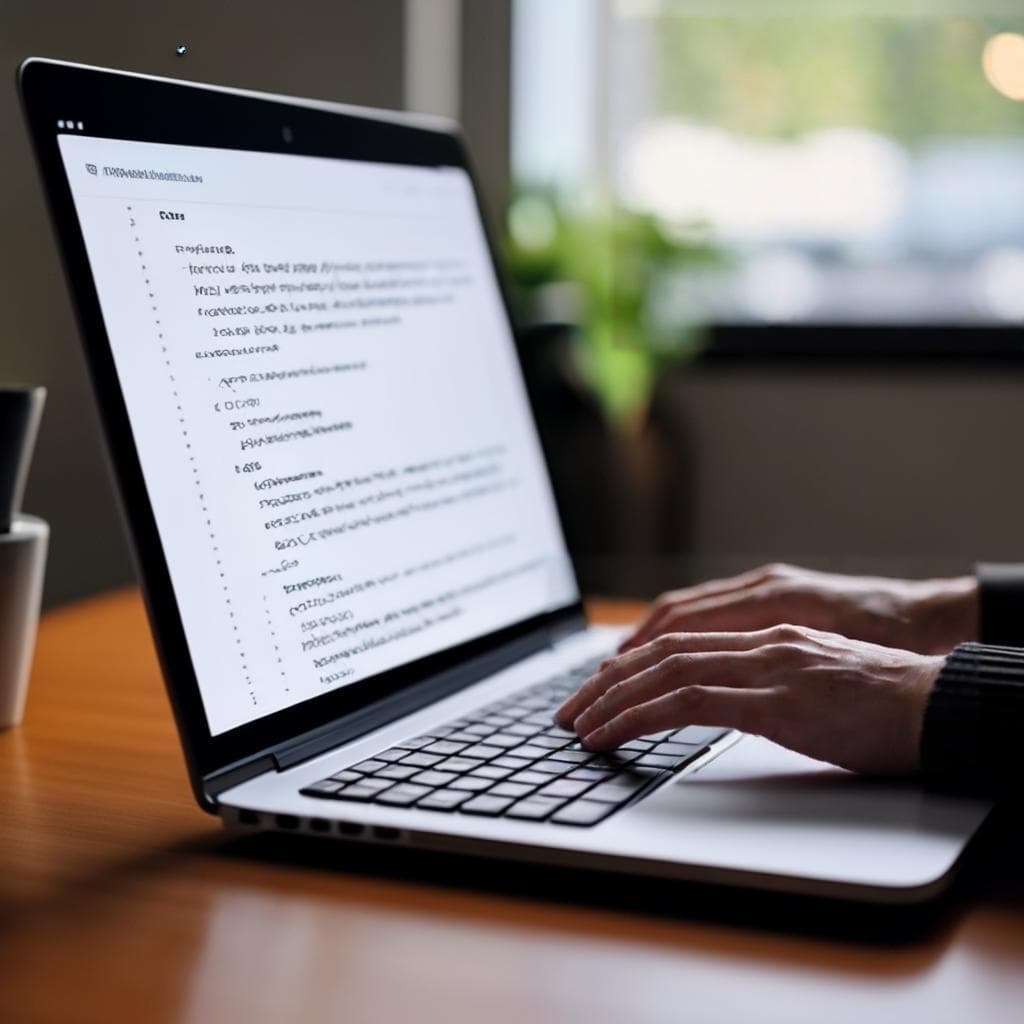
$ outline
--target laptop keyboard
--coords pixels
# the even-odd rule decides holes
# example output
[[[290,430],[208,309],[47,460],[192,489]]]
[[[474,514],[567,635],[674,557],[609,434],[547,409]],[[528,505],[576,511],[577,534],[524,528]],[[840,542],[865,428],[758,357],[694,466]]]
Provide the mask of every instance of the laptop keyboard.
[[[597,668],[594,661],[547,680],[392,747],[300,790],[303,795],[325,799],[574,826],[591,826],[646,795],[664,779],[692,762],[729,730],[694,726],[667,731],[628,742],[614,752],[598,754],[582,749],[576,734],[553,723],[553,711]]]

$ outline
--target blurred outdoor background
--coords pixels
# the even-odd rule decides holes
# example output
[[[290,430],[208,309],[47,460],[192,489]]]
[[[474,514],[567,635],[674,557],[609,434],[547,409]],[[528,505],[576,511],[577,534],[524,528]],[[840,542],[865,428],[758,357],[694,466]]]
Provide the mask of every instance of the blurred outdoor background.
[[[45,12],[19,4],[0,10],[0,48],[9,69],[31,53],[218,83],[447,114],[463,121],[498,247],[507,263],[524,358],[581,582],[588,592],[649,595],[680,582],[781,558],[832,569],[918,575],[967,572],[973,560],[1024,558],[1024,401],[1024,7],[1019,0],[403,0],[298,0],[285,12],[275,0],[252,0],[242,20],[231,5],[54,1]],[[71,314],[11,87],[0,101],[0,126],[12,141],[0,204],[18,246],[5,246],[0,298],[9,317],[0,377],[48,384],[51,395],[26,505],[55,527],[47,599],[56,603],[129,580],[133,571],[101,450]],[[179,39],[189,42],[187,61],[173,55]]]

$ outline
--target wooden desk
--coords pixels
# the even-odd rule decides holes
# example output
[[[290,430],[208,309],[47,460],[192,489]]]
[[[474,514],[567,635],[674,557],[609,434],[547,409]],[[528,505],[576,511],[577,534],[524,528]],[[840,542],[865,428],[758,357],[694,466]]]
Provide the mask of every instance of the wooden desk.
[[[786,901],[743,915],[752,898],[735,893],[706,898],[695,889],[661,890],[673,911],[657,913],[659,895],[635,910],[629,891],[608,880],[583,881],[568,894],[552,890],[546,874],[493,865],[448,876],[405,852],[398,860],[352,858],[339,843],[265,846],[227,842],[216,821],[193,806],[139,599],[128,590],[51,613],[43,621],[26,721],[0,738],[0,1021],[104,1022],[185,1021],[522,1022],[727,1022],[1024,1021],[1024,891],[1010,869],[1024,848],[1008,827],[988,837],[960,893],[920,937],[857,939],[830,929],[845,912],[825,908],[809,931],[795,924]],[[594,612],[606,619],[635,612],[635,607],[597,603]]]

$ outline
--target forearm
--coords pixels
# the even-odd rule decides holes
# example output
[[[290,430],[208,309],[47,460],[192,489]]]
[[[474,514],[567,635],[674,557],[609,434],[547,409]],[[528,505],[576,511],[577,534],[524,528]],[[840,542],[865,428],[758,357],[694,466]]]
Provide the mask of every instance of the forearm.
[[[1024,734],[1024,649],[969,643],[959,646],[949,655],[930,693],[925,711],[921,745],[921,768],[926,779],[939,785],[970,789],[994,794],[1017,788],[1024,782],[1024,760],[1020,752],[1021,738]]]
[[[978,586],[979,638],[982,643],[1018,647],[1024,647],[1024,564],[981,564],[976,567]]]

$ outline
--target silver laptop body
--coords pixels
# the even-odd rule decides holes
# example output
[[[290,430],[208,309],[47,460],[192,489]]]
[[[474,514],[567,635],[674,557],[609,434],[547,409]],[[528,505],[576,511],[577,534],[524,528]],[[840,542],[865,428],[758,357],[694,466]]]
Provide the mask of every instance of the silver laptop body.
[[[33,59],[21,68],[22,97],[81,323],[84,345],[136,548],[154,631],[197,799],[231,830],[303,833],[335,841],[371,843],[890,903],[921,901],[941,890],[989,808],[987,802],[854,776],[755,738],[723,730],[652,738],[637,756],[661,765],[659,750],[690,750],[672,771],[649,771],[644,788],[592,821],[601,774],[567,738],[560,751],[575,761],[554,790],[525,764],[534,740],[499,750],[466,732],[489,716],[507,741],[526,722],[542,733],[556,696],[574,685],[617,644],[617,630],[587,627],[517,357],[498,272],[458,134],[448,123]],[[367,794],[367,764],[399,766],[388,785],[413,787],[475,757],[489,766],[471,799],[514,793],[450,807],[388,804]],[[466,810],[535,801],[535,793],[582,794],[586,813],[558,812],[532,820]]]

